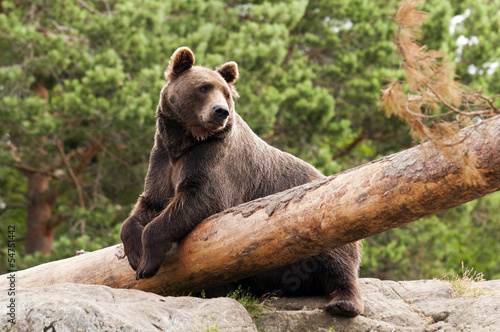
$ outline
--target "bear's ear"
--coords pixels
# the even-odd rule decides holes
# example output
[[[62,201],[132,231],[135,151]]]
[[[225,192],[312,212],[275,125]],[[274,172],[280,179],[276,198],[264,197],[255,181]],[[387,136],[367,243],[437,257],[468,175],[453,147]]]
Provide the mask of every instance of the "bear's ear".
[[[175,51],[171,57],[169,64],[165,73],[165,79],[170,80],[178,76],[185,71],[190,69],[194,64],[195,61],[193,52],[187,47],[180,47]]]
[[[228,84],[232,84],[233,83],[237,80],[239,76],[237,63],[232,61],[224,64],[216,69],[216,70],[224,79]]]

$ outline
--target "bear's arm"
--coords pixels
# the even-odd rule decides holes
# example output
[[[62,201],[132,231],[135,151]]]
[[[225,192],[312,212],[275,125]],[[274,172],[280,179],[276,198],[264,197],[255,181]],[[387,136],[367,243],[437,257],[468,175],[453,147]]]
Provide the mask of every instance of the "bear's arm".
[[[141,261],[137,270],[137,276],[139,279],[144,278],[148,278],[156,274],[164,259],[167,252],[171,249],[173,244],[181,240],[198,224],[204,219],[215,213],[219,212],[224,209],[219,200],[218,194],[219,190],[211,186],[205,175],[200,172],[192,176],[186,176],[176,187],[176,193],[166,208],[152,221],[144,228],[142,236],[142,249]]]

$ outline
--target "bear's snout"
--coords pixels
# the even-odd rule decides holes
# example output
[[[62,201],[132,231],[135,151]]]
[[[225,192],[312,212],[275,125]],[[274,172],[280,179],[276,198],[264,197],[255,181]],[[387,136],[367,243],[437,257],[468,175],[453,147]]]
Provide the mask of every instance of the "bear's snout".
[[[229,116],[229,108],[223,105],[218,105],[213,107],[212,112],[214,120],[220,124],[224,124],[224,120]]]

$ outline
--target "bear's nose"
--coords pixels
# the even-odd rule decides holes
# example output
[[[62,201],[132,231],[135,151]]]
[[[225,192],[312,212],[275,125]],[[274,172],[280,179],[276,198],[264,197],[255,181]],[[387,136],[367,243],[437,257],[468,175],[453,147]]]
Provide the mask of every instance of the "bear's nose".
[[[214,118],[217,120],[222,120],[226,119],[229,115],[229,110],[226,106],[220,105],[216,105],[218,106],[214,106],[212,110]]]

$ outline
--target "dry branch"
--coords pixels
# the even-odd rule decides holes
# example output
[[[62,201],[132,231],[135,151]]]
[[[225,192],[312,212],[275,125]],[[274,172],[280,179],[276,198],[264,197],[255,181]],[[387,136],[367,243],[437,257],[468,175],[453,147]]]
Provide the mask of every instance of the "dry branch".
[[[489,98],[485,96],[479,91],[473,91],[458,81],[454,71],[455,65],[444,53],[430,50],[416,41],[422,37],[422,31],[421,27],[427,16],[426,12],[415,10],[420,2],[413,0],[402,0],[394,18],[398,27],[394,42],[396,46],[397,53],[402,59],[400,67],[405,71],[405,80],[390,83],[383,91],[380,106],[385,110],[386,114],[397,116],[410,125],[412,137],[423,141],[434,140],[443,137],[452,132],[457,128],[462,128],[478,117],[483,120],[500,114],[498,107],[494,103],[495,97]],[[403,93],[407,89],[409,93]]]
[[[129,266],[127,259],[119,259],[120,244],[87,254],[34,267],[17,273],[18,284],[22,287],[33,287],[67,282],[91,284],[102,284],[117,288],[132,288],[161,293],[196,291],[300,260],[350,242],[376,234],[478,198],[500,189],[500,115],[478,125],[466,128],[441,142],[424,144],[332,176],[226,210],[203,221],[180,245],[175,257],[169,257],[157,275],[151,279],[136,281],[134,272]],[[484,179],[472,186],[466,177],[468,164],[459,156],[446,154],[441,148],[452,145],[468,154]],[[1,276],[0,282],[1,289],[7,287],[6,276]]]

